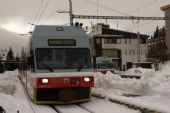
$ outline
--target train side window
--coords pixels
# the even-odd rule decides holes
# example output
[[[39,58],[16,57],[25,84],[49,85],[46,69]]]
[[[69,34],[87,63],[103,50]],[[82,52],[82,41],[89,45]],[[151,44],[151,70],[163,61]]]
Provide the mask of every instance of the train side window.
[[[34,55],[33,50],[31,50],[30,53],[30,57],[28,57],[27,62],[28,60],[28,65],[32,68],[30,69],[34,71],[35,69],[35,68]]]

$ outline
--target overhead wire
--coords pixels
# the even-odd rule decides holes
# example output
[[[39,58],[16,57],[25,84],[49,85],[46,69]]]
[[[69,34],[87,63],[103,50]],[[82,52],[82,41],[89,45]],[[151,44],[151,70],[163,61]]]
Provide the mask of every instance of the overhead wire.
[[[53,15],[56,14],[56,10],[52,12],[47,16],[47,18],[45,20],[47,23]]]
[[[97,3],[97,7],[100,7],[107,10],[121,14],[127,16],[132,16],[130,14],[143,9],[155,3],[156,2],[158,1],[156,0],[154,0],[150,2],[132,11],[128,13],[125,13],[115,9],[109,8],[100,4]],[[96,5],[96,3],[88,0],[85,1],[83,0],[82,1],[92,5]],[[138,27],[148,24],[153,22],[154,21],[149,21],[151,22],[144,23],[140,25],[138,25]],[[133,23],[133,24],[139,24],[139,20],[135,23],[134,22],[132,19]]]
[[[158,20],[151,20],[151,21],[141,24],[137,26],[132,27],[131,29],[132,29],[144,26],[145,25],[149,24]]]
[[[136,28],[142,26],[146,24],[146,25],[151,23],[155,21],[158,21],[156,20],[151,20],[151,21],[144,23],[141,24],[137,23],[135,24],[140,24],[137,26],[132,26],[136,23],[131,24],[125,27],[125,29],[129,29],[127,28],[131,29]],[[159,12],[158,12],[153,15],[153,16],[157,16],[161,13]],[[143,22],[144,22],[144,21],[143,20]]]
[[[114,12],[118,13],[122,15],[129,16],[133,16],[131,15],[130,14],[142,9],[147,7],[151,5],[157,1],[158,0],[154,0],[150,2],[132,11],[128,13],[126,13],[119,11],[119,10],[107,7],[100,4],[99,5],[97,0],[97,6],[98,6],[104,9]],[[82,0],[82,1],[92,5],[96,5],[96,3],[88,0],[84,1],[86,0]]]
[[[157,1],[158,0],[154,0],[150,2],[134,10],[128,13],[131,14],[142,9],[147,7],[151,5]]]
[[[38,15],[42,8],[44,0],[41,0],[40,6],[39,7],[35,15],[35,17],[32,22],[32,23],[30,24],[35,25],[36,21],[38,17]],[[29,31],[32,31],[33,27],[34,26],[31,26],[31,30]]]
[[[137,11],[141,10],[155,3],[156,2],[158,1],[156,0],[154,0],[150,2],[134,10],[128,13],[133,13]],[[132,19],[132,21],[133,23],[130,25],[128,26],[132,26],[132,25],[136,24],[138,25],[133,27],[130,29],[141,27],[141,26],[149,24],[155,21],[155,20],[150,21],[142,24],[139,24],[139,22],[142,22],[138,20],[135,24],[134,22]],[[157,15],[157,13],[153,15],[153,16]],[[125,28],[127,28],[126,26]],[[144,21],[144,20],[143,19],[143,21]]]
[[[130,14],[125,13],[115,9],[109,8],[98,3],[98,0],[97,1],[97,16],[98,14],[98,7],[100,7],[104,9],[106,9],[110,11],[118,13],[123,15],[130,16]],[[158,0],[154,0],[150,2],[134,10],[128,13],[132,13],[138,11],[151,5],[157,1]],[[40,16],[39,17],[38,22],[37,22],[38,24],[43,15],[48,5],[49,1],[49,0],[46,2],[46,4]],[[96,7],[96,3],[91,1],[85,0],[87,1],[82,0],[82,1],[92,5],[95,5]],[[48,20],[54,13],[55,12],[51,13],[47,19]],[[148,23],[148,24],[152,22],[148,22],[146,23],[142,24],[139,26],[144,25],[146,25]]]
[[[109,8],[98,3],[98,2],[97,0],[97,17],[98,15],[98,7],[100,7],[104,9],[108,10],[112,12],[115,12],[119,14],[127,16],[132,16],[128,14],[115,9]],[[85,0],[81,0],[84,2],[89,4],[94,5],[96,6],[96,3],[91,1]],[[118,21],[114,20],[117,24],[118,27]],[[97,21],[98,23],[98,18]]]
[[[130,12],[129,13],[131,14],[137,11],[139,11],[155,3],[157,0],[154,0],[150,2],[134,10]],[[132,22],[132,24],[128,26],[130,26],[135,25],[133,24],[138,24],[142,21],[139,21],[139,20],[135,23],[133,19]],[[127,28],[126,26],[125,28]],[[139,25],[138,26],[139,28]]]
[[[40,21],[48,5],[50,1],[51,0],[47,0],[47,1],[40,15],[38,19],[37,23],[38,25]]]
[[[115,9],[104,6],[100,4],[97,5],[102,8],[110,11],[115,12],[122,15],[130,16],[132,16],[128,14]],[[91,1],[85,0],[87,1],[82,0],[83,2],[93,5],[97,6],[96,5],[96,3]]]

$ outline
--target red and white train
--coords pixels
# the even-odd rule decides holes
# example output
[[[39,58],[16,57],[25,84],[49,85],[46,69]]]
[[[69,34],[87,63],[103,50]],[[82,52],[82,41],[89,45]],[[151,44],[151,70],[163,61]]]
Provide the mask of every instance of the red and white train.
[[[91,100],[91,89],[94,85],[94,79],[93,68],[91,60],[91,53],[90,48],[89,39],[83,28],[80,26],[56,26],[40,25],[35,27],[35,28],[30,39],[30,45],[28,49],[22,51],[22,58],[20,62],[20,66],[19,70],[20,74],[20,77],[29,96],[34,103],[41,104],[66,104],[83,102]]]

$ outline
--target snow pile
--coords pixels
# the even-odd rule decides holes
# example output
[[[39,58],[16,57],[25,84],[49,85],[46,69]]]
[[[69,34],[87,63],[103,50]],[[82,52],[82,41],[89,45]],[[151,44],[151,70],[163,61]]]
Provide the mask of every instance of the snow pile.
[[[160,70],[156,72],[155,71],[151,69],[135,68],[130,69],[127,71],[123,73],[127,75],[132,75],[136,74],[137,76],[141,76],[141,79],[135,79],[125,78],[121,78],[119,75],[115,74],[108,73],[106,74],[97,73],[95,76],[95,86],[92,91],[93,91],[94,94],[99,94],[105,96],[109,98],[113,97],[114,98],[123,98],[124,101],[126,97],[127,98],[128,98],[127,101],[132,102],[130,101],[137,103],[142,106],[146,105],[150,105],[155,109],[156,107],[162,110],[170,111],[169,104],[170,106],[170,89],[169,91],[170,85],[170,62],[162,66],[161,70]],[[127,97],[125,96],[126,94],[133,95],[139,95],[136,97]]]
[[[136,76],[141,76],[142,78],[146,78],[144,77],[148,78],[149,76],[149,78],[153,76],[154,76],[155,73],[153,69],[144,69],[140,67],[138,68],[133,68],[129,69],[123,73],[121,74],[124,75],[128,75],[126,76],[130,75],[131,77],[131,75]]]
[[[16,89],[15,85],[16,87],[16,81],[15,83],[16,79],[15,81],[14,76],[10,76],[10,73],[7,74],[9,75],[8,77],[6,72],[5,74],[1,74],[0,77],[0,100],[1,98],[0,102],[0,106],[2,106],[7,112],[16,113],[17,111],[17,107],[16,105],[18,104],[15,104],[15,99],[13,97]]]
[[[1,106],[5,109],[6,113],[17,113],[18,110],[19,112],[20,113],[52,113],[56,113],[55,111],[48,106],[36,105],[32,103],[28,100],[28,98],[25,94],[22,86],[21,85],[19,80],[17,76],[18,76],[18,72],[16,71],[12,72],[7,72],[3,74],[0,74],[0,106]]]
[[[117,74],[113,74],[109,72],[106,73],[108,74],[96,73],[95,76],[95,88],[102,88],[115,90],[116,93],[119,90],[121,92],[124,91],[124,93],[127,93],[139,95],[145,95],[143,94],[148,93],[149,90],[151,90],[150,84],[149,84],[151,76],[152,78],[154,74],[154,71],[149,69],[145,69],[139,68],[140,69],[134,68],[132,69],[131,69],[125,72],[125,73],[130,75],[134,74],[135,70],[137,72],[135,73],[140,73],[141,79],[139,80],[137,79],[123,78]],[[132,73],[132,74],[130,73],[131,71]],[[120,94],[122,93],[119,93],[119,95]]]
[[[167,95],[170,99],[170,88],[169,90],[170,86],[170,63],[167,63],[169,64],[163,66],[163,68],[156,73],[154,78],[152,79],[152,83],[153,87],[152,88],[153,92],[154,92],[159,95],[163,95],[167,97]]]

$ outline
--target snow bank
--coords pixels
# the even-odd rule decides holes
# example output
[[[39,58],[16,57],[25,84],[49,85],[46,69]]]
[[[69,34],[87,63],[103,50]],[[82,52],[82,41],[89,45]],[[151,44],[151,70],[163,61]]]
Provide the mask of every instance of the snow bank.
[[[128,102],[132,103],[137,104],[140,106],[145,106],[143,107],[149,106],[149,107],[159,111],[159,110],[164,111],[168,113],[170,113],[170,107],[169,109],[170,101],[170,89],[169,91],[170,85],[170,61],[166,64],[162,65],[162,67],[159,71],[155,71],[151,69],[135,68],[130,69],[123,73],[123,74],[130,75],[134,75],[141,76],[141,79],[122,78],[118,75],[109,73],[105,74],[97,73],[95,76],[95,87],[92,91],[94,94],[106,96],[108,98],[117,98],[122,99],[122,101],[126,100]],[[140,95],[137,97],[125,97],[125,94]]]
[[[31,102],[25,94],[22,86],[21,85],[19,80],[17,76],[18,76],[18,70],[11,72],[10,71],[0,75],[0,106],[1,106],[5,109],[6,113],[17,113],[18,110],[21,113],[56,113],[50,106],[40,105],[36,105]]]
[[[137,73],[139,73],[142,78],[140,80],[127,78],[121,78],[120,75],[116,74],[113,74],[109,72],[106,73],[108,74],[96,73],[95,76],[95,88],[102,88],[100,87],[108,88],[114,90],[112,89],[118,90],[116,89],[122,90],[127,93],[129,93],[139,95],[143,95],[147,93],[148,93],[149,90],[151,90],[150,84],[149,81],[150,83],[150,78],[154,76],[154,71],[150,69],[134,68],[132,69],[131,69],[125,72],[125,74],[129,74],[130,75]]]
[[[133,68],[129,69],[123,73],[121,74],[123,75],[127,75],[128,76],[129,75],[140,76],[145,79],[145,78],[149,78],[154,76],[155,73],[153,69],[146,69],[142,68],[138,67],[140,68]]]

